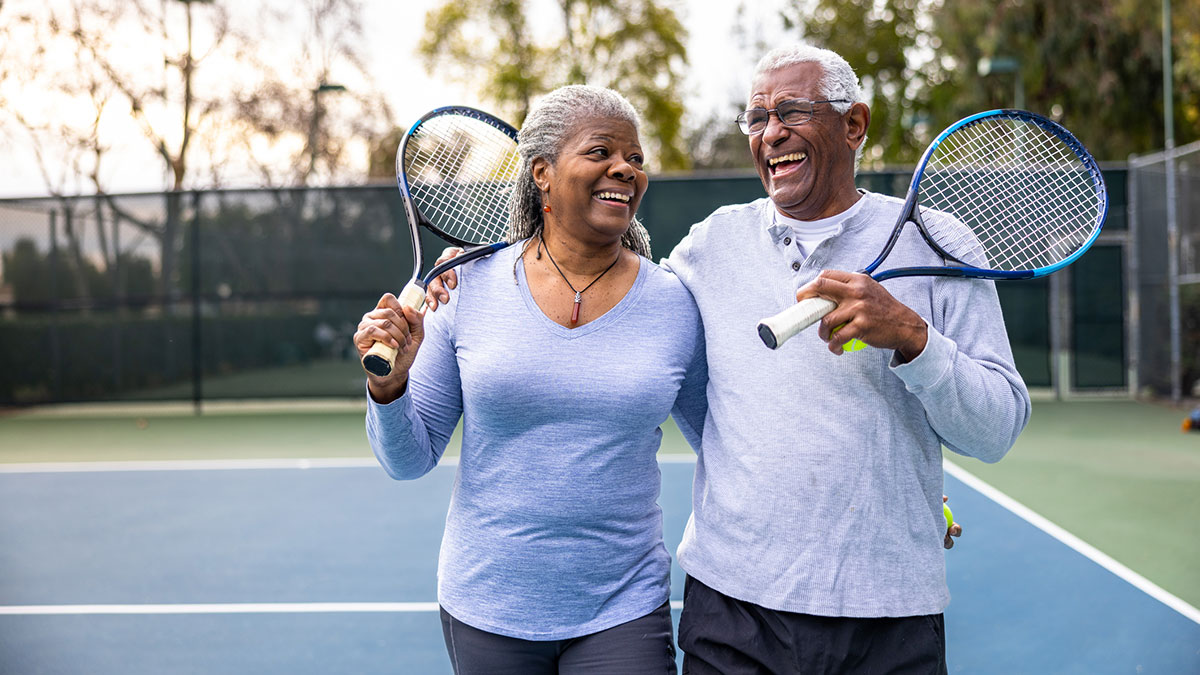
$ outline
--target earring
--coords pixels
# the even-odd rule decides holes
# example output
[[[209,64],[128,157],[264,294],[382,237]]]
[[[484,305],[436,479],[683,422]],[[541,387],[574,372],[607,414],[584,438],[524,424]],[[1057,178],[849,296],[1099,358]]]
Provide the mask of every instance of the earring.
[[[546,214],[551,212],[551,208],[548,204],[543,206],[543,210]]]

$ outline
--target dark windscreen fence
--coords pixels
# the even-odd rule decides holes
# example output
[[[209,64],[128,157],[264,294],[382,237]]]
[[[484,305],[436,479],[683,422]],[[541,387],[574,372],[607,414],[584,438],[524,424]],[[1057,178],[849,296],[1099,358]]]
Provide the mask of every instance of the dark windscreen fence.
[[[1167,151],[1130,159],[1127,186],[1129,226],[1136,244],[1132,258],[1131,290],[1138,300],[1137,315],[1133,318],[1132,347],[1132,368],[1138,392],[1146,395],[1195,397],[1200,394],[1200,141]],[[1169,210],[1168,174],[1174,177],[1174,211]],[[1175,225],[1174,242],[1169,232],[1172,214]]]
[[[397,292],[412,276],[411,246],[399,192],[389,185],[347,188],[267,190],[229,190],[87,197],[0,200],[0,406],[93,401],[186,401],[270,398],[349,398],[363,396],[363,372],[350,340],[359,319],[387,291]],[[720,206],[762,198],[762,186],[753,172],[734,175],[667,176],[655,178],[638,214],[651,232],[654,259],[665,257],[690,228]],[[1035,283],[998,284],[1019,368],[1033,387],[1049,382],[1046,287]],[[864,189],[903,197],[911,171],[862,172],[857,182]],[[428,265],[446,244],[422,231]],[[1122,359],[1117,347],[1105,346],[1105,364]],[[1106,268],[1121,263],[1104,259],[1095,274],[1120,273]],[[1077,296],[1075,307],[1089,306]]]

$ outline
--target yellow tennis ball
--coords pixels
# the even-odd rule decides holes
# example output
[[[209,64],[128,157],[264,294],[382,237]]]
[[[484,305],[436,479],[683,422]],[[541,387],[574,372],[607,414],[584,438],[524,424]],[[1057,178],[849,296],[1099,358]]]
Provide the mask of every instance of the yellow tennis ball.
[[[944,516],[946,524],[946,528],[948,529],[952,526],[953,522],[953,515],[951,510],[947,504],[943,503]]]
[[[864,349],[867,345],[857,338],[853,338],[842,346],[844,352],[855,352]],[[831,336],[837,333],[846,324],[842,324],[833,329]]]

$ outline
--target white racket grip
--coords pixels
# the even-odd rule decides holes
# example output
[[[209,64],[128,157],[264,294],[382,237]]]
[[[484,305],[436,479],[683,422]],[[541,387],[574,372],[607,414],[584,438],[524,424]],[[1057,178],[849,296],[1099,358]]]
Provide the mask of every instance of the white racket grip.
[[[383,342],[377,341],[363,357],[362,362],[363,368],[369,373],[380,377],[384,377],[390,374],[393,368],[398,350]],[[401,305],[415,310],[419,312],[425,308],[425,289],[423,285],[417,282],[411,282],[405,286],[398,299]]]
[[[837,306],[833,301],[820,297],[805,299],[771,317],[762,320],[757,327],[759,336],[767,347],[775,349],[797,334],[818,321]]]

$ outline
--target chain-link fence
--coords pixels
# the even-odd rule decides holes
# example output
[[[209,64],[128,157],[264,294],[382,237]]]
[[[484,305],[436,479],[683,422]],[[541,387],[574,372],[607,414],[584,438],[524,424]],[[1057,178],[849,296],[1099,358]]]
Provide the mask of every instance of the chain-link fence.
[[[1131,333],[1138,390],[1144,394],[1174,397],[1200,395],[1196,385],[1200,380],[1200,215],[1200,141],[1170,151],[1132,158],[1129,164],[1129,210],[1136,243],[1133,275],[1137,282],[1137,306],[1130,320],[1135,329]],[[1169,176],[1174,178],[1173,194],[1168,190]]]
[[[411,254],[401,199],[393,186],[283,190],[230,190],[0,201],[0,406],[77,401],[341,397],[361,397],[364,382],[349,339],[359,318],[385,290],[397,290],[409,279]],[[1112,206],[1106,239],[1073,267],[1089,281],[1072,287],[1066,275],[1060,281],[1005,283],[998,285],[1018,365],[1030,386],[1048,387],[1060,380],[1073,389],[1125,387],[1125,294],[1096,280],[1121,279],[1125,262],[1124,201]],[[756,174],[655,177],[638,213],[651,231],[654,256],[665,256],[691,226],[720,205],[754,200],[763,194]],[[859,183],[864,189],[900,196],[906,191],[909,170],[861,173]],[[1068,350],[1088,357],[1055,360],[1052,333],[1064,340]],[[1070,316],[1065,331],[1054,333],[1055,307]],[[444,245],[429,236],[425,255],[435,258]],[[734,283],[758,283],[752,269]],[[1124,186],[1124,172],[1107,180]],[[1067,300],[1055,302],[1055,283]],[[1086,330],[1088,340],[1068,340]]]

